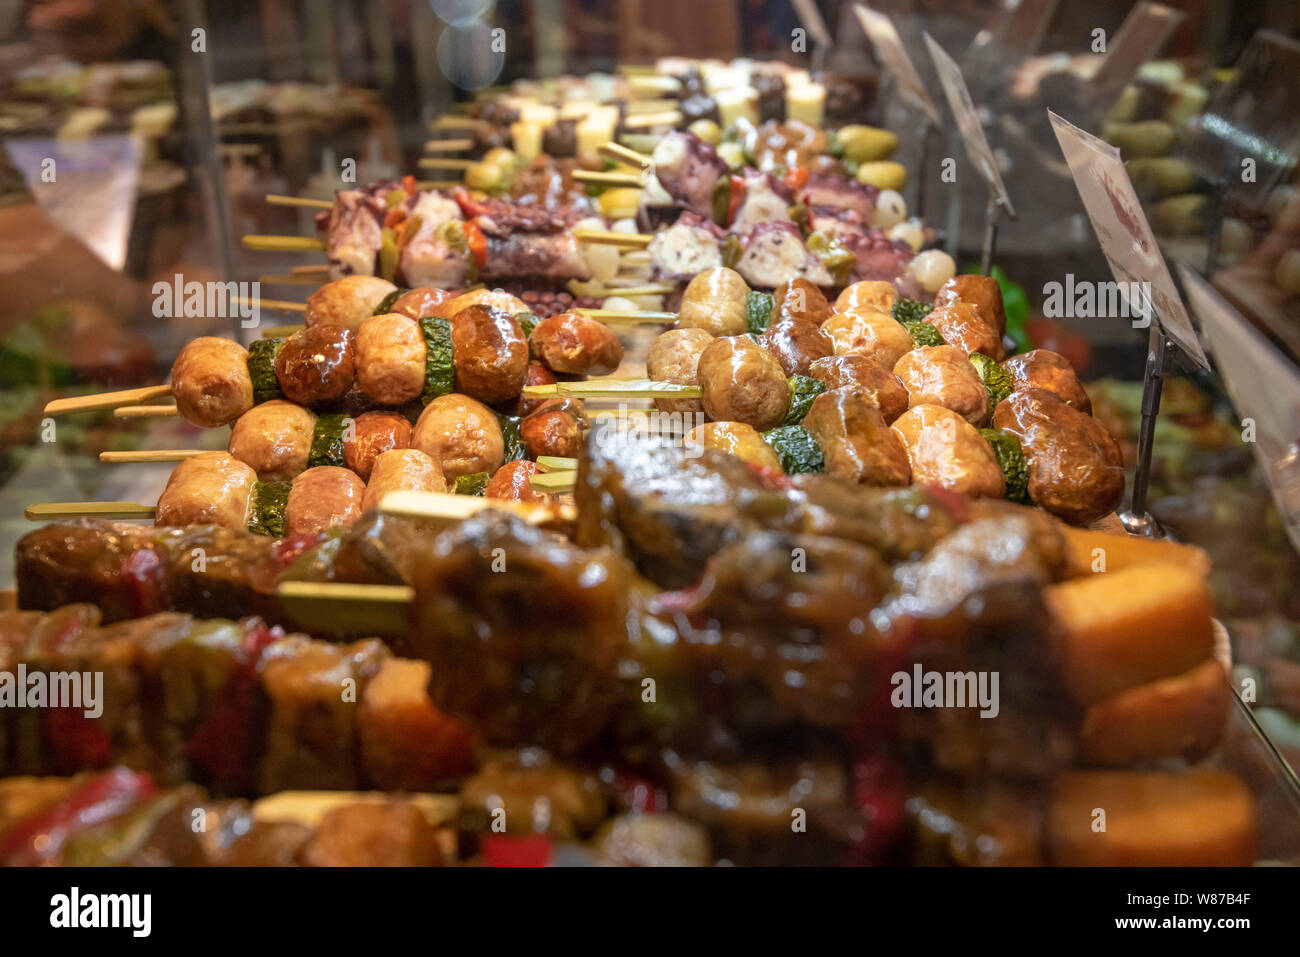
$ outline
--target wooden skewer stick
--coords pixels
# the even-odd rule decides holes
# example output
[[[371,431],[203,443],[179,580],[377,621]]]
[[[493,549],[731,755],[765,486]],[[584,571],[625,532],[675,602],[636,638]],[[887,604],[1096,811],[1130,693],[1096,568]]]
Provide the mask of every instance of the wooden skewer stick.
[[[572,175],[573,179],[578,182],[599,184],[604,185],[640,188],[646,184],[642,173],[628,173],[613,171],[601,171],[575,170]]]
[[[522,393],[529,398],[546,398],[560,396],[569,396],[585,398],[649,398],[662,397],[685,398],[700,398],[703,390],[697,385],[683,385],[646,379],[631,379],[599,378],[582,381],[556,383],[543,385],[525,386]]]
[[[672,93],[681,89],[681,82],[677,77],[654,75],[628,76],[628,84],[631,89],[646,92]]]
[[[539,470],[543,472],[564,471],[575,471],[578,463],[576,458],[555,456],[539,456],[536,460]]]
[[[84,396],[70,397],[53,400],[45,405],[44,415],[56,415],[116,408],[172,395],[170,385],[157,385]]]
[[[641,168],[647,168],[652,164],[649,157],[621,144],[614,142],[607,142],[598,148],[598,152],[603,155],[616,160],[628,163]]]
[[[234,301],[238,304],[277,311],[306,313],[306,303],[294,301],[275,299],[270,299],[263,297],[252,298],[246,297],[236,297]]]
[[[115,409],[113,413],[115,418],[175,417],[179,415],[179,409],[174,405],[140,405],[138,406],[127,406]]]
[[[474,161],[460,159],[438,158],[421,158],[418,162],[418,166],[422,169],[453,170],[465,170],[472,166]]]
[[[258,281],[264,285],[315,285],[317,281],[313,276],[289,273],[285,274],[263,274],[258,276]]]
[[[564,505],[554,507],[483,498],[476,496],[410,491],[396,491],[388,494],[380,501],[380,508],[386,514],[404,517],[456,520],[465,519],[487,508],[512,512],[530,524],[542,524],[553,521],[572,521],[576,516],[576,508]]]
[[[417,189],[422,191],[433,190],[449,190],[464,185],[463,181],[455,180],[427,180],[416,182]]]
[[[327,276],[329,273],[329,265],[299,265],[291,268],[291,274],[297,276]]]
[[[625,119],[624,126],[628,129],[643,129],[658,126],[675,126],[680,123],[683,117],[679,111],[664,111],[666,112],[630,116]]]
[[[588,229],[574,229],[573,236],[580,241],[604,245],[609,245],[627,249],[641,249],[647,247],[654,237],[648,234],[626,233],[612,231]]]
[[[279,338],[286,338],[305,327],[301,324],[286,324],[267,327],[263,328],[260,333],[260,338],[266,339]]]
[[[661,137],[645,134],[626,133],[622,135],[620,144],[640,153],[647,154],[652,153],[660,138]]]
[[[549,494],[558,494],[572,492],[576,483],[576,471],[570,470],[565,471],[541,472],[530,477],[530,486],[536,491]]]
[[[642,115],[652,113],[676,112],[676,108],[681,104],[679,100],[666,98],[654,98],[627,102],[626,110],[628,115]]]
[[[642,312],[600,309],[576,309],[577,313],[597,320],[607,324],[623,323],[627,324],[648,323],[674,323],[679,316],[675,313],[646,311]]]
[[[83,517],[93,517],[103,519],[129,519],[154,518],[156,511],[155,507],[132,502],[119,501],[107,502],[76,502],[37,504],[28,506],[24,512],[25,518],[30,521],[62,520]]]
[[[295,252],[325,250],[326,246],[325,241],[312,237],[264,235],[250,235],[242,236],[242,245],[247,249],[259,251],[272,251]]]
[[[671,284],[656,284],[619,286],[606,283],[600,292],[592,295],[607,297],[616,295],[623,297],[656,296],[668,295],[675,291],[676,287]]]
[[[475,142],[471,139],[435,139],[427,141],[424,145],[424,152],[459,152],[472,149]]]
[[[129,451],[104,451],[99,454],[99,460],[104,463],[111,464],[125,464],[171,462],[178,462],[203,453],[204,450],[194,449],[187,450],[151,450]]]
[[[434,130],[447,129],[479,129],[491,126],[488,122],[478,118],[444,115],[435,120],[431,125]]]
[[[274,205],[325,209],[332,209],[333,201],[310,198],[275,194],[269,194],[264,199],[269,204]]]
[[[410,614],[416,591],[409,586],[370,585],[332,582],[281,582],[277,588],[277,595],[285,612],[298,627],[335,635],[360,634],[398,635],[410,630]]]

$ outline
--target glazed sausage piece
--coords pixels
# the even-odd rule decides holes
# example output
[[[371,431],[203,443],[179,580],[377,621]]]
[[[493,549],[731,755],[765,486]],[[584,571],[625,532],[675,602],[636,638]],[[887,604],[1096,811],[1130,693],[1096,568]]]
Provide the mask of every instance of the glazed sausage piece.
[[[1019,438],[1029,469],[1028,493],[1034,503],[1069,522],[1080,524],[1091,521],[1113,510],[1122,499],[1125,480],[1122,455],[1113,438],[1101,423],[1069,405],[1053,393],[1038,389],[1015,392],[995,408],[994,426]]]
[[[293,403],[281,400],[271,400],[255,406],[238,419],[233,427],[228,448],[229,454],[254,469],[259,479],[266,482],[288,481],[307,468],[316,419],[311,411]]]
[[[379,277],[358,275],[347,277],[328,283],[309,296],[306,304],[305,323],[307,327],[326,326],[338,327],[354,331],[358,329],[362,322],[373,314],[375,308],[389,295],[397,291],[397,286]]]
[[[905,486],[910,483],[911,469],[907,454],[898,435],[891,429],[867,392],[848,386],[823,393],[816,398],[801,424],[816,438],[823,452],[827,474],[863,485],[878,486]]]
[[[484,498],[532,504],[544,504],[551,501],[551,495],[533,489],[531,485],[531,477],[539,472],[536,462],[521,459],[507,463],[496,470],[489,480],[484,492]]]
[[[699,274],[693,278],[684,291],[677,322],[677,329],[694,328],[702,329],[713,336],[742,336],[748,329],[746,310],[749,287],[739,273],[726,267],[719,267]]]
[[[473,305],[484,305],[493,307],[511,315],[530,312],[529,305],[517,297],[498,289],[480,288],[468,291],[443,304],[441,315],[449,317]]]
[[[565,313],[542,320],[534,329],[530,339],[532,355],[556,373],[583,375],[605,375],[617,369],[623,358],[623,348],[617,336],[605,325],[593,319],[574,313]]]
[[[522,419],[519,425],[520,437],[532,459],[543,456],[577,457],[581,452],[589,426],[589,421],[581,400],[568,397],[557,397],[546,400],[533,412]]]
[[[891,282],[867,280],[852,284],[841,291],[834,304],[834,312],[839,313],[857,311],[875,311],[891,313],[894,304],[898,298],[898,291]]]
[[[675,328],[667,331],[658,336],[652,344],[647,356],[646,368],[648,377],[652,380],[687,385],[696,385],[699,359],[704,349],[714,341],[714,336],[703,328]],[[702,411],[702,403],[695,399],[654,399],[657,409],[665,412],[694,413]]]
[[[991,277],[969,274],[953,276],[941,286],[935,297],[935,309],[957,302],[964,302],[976,306],[983,317],[995,330],[1000,341],[1006,330],[1006,317],[1001,290],[996,280]]]
[[[989,394],[977,372],[967,356],[961,349],[947,345],[943,346],[917,348],[902,357],[894,367],[894,373],[908,392],[910,408],[922,405],[939,405],[954,411],[979,428],[987,422],[989,413]]]
[[[703,423],[690,431],[684,439],[687,449],[694,445],[717,450],[735,456],[748,464],[780,473],[784,471],[775,451],[752,426],[739,422],[720,421]]]
[[[182,348],[171,370],[172,392],[180,413],[186,420],[202,427],[216,427],[232,423],[253,406],[253,389],[247,366],[247,352],[237,342],[219,337],[198,337]]]
[[[487,403],[504,402],[518,397],[525,381],[529,360],[529,347],[520,325],[509,313],[489,305],[477,304],[463,309],[451,318],[451,326],[457,391]]]
[[[863,355],[845,355],[819,359],[811,363],[806,374],[824,383],[828,391],[849,386],[866,393],[879,410],[887,423],[891,423],[909,407],[909,397],[906,389],[894,373]]]
[[[391,312],[416,320],[423,318],[443,315],[442,309],[455,297],[446,290],[427,286],[412,289],[396,299],[391,306]]]
[[[831,339],[834,355],[862,355],[875,361],[890,370],[902,355],[914,348],[915,343],[905,327],[886,312],[862,310],[833,315],[820,329]]]
[[[820,288],[806,278],[795,278],[784,283],[776,288],[773,293],[773,316],[777,319],[789,319],[815,323],[819,325],[833,314],[829,303]]]
[[[355,381],[354,333],[348,328],[332,326],[318,326],[302,329],[286,339],[276,358],[276,373],[281,389],[289,400],[304,405],[311,405],[338,400],[348,393]]]
[[[530,398],[522,391],[530,386],[555,384],[557,380],[555,374],[542,363],[535,360],[529,362],[525,377],[525,381],[518,400],[513,409],[514,414],[525,416],[529,414],[547,400],[546,398]]]
[[[336,527],[353,525],[361,513],[366,484],[350,469],[333,466],[318,466],[304,471],[293,480],[285,509],[285,524],[286,536],[321,533]]]
[[[252,468],[224,452],[205,452],[182,461],[173,471],[157,502],[156,525],[178,525],[213,524],[232,529],[246,529],[249,496],[257,478]]]
[[[743,422],[762,432],[780,424],[789,409],[791,394],[787,378],[779,362],[769,353],[746,337],[717,338],[701,353],[698,366],[698,383],[702,390],[701,402],[710,419]]]
[[[501,466],[504,458],[504,441],[498,418],[493,411],[469,396],[453,393],[436,398],[424,409],[411,434],[411,446],[425,452],[438,464],[449,483],[464,475],[480,472],[492,473]]]
[[[431,457],[416,449],[402,448],[385,451],[377,457],[361,502],[362,512],[380,505],[384,496],[393,491],[420,491],[446,493],[447,485],[441,469]]]
[[[424,386],[427,349],[421,327],[404,315],[390,313],[371,317],[361,324],[355,340],[355,358],[357,383],[361,390],[375,402],[387,405],[398,405],[419,398]]]
[[[379,456],[391,450],[408,448],[410,444],[411,426],[408,420],[398,413],[377,411],[362,414],[353,419],[350,429],[345,430],[343,448],[346,465],[360,476],[363,481],[369,481],[375,464]]]
[[[1002,368],[1012,376],[1015,390],[1041,389],[1053,393],[1068,404],[1085,413],[1091,414],[1092,409],[1090,400],[1068,360],[1059,354],[1046,349],[1038,349],[1007,358],[1002,364]]]
[[[810,322],[787,318],[781,318],[769,325],[760,338],[760,344],[776,358],[787,375],[805,374],[813,361],[833,355],[831,339],[824,334],[818,326]]]
[[[951,491],[975,497],[1001,498],[1005,490],[1003,475],[992,449],[976,429],[955,412],[938,405],[921,405],[912,408],[893,422],[892,428],[902,441],[910,463],[913,483],[935,485]]]
[[[967,355],[978,352],[1000,361],[1006,356],[1000,335],[978,307],[965,302],[955,302],[936,308],[925,317],[925,321],[936,327],[947,344],[958,348]]]

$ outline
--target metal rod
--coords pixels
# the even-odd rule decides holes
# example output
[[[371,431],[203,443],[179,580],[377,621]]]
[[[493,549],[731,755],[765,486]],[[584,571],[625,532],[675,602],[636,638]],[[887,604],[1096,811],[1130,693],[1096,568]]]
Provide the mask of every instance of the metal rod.
[[[990,275],[996,247],[998,220],[1000,213],[1000,205],[997,200],[995,193],[990,188],[986,211],[986,218],[981,257],[981,272],[985,277]]]
[[[928,118],[923,124],[921,132],[920,155],[919,167],[917,173],[917,191],[915,216],[924,220],[928,190],[927,185],[930,172],[930,164],[932,144],[932,135],[935,130],[935,125]]]
[[[1150,329],[1149,347],[1145,370],[1141,409],[1141,417],[1132,493],[1129,508],[1119,516],[1126,530],[1133,534],[1151,538],[1163,538],[1163,531],[1148,510],[1148,494],[1156,424],[1169,354],[1168,343],[1158,324],[1153,322]]]

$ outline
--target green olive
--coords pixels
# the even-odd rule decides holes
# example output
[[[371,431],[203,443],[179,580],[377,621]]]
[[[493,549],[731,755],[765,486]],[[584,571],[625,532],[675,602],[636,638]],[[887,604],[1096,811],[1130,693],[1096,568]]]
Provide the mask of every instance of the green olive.
[[[1173,144],[1175,133],[1174,128],[1168,123],[1157,120],[1151,120],[1132,123],[1106,123],[1103,127],[1103,138],[1120,149],[1126,158],[1149,157],[1156,157],[1165,155]]]
[[[505,181],[505,176],[500,166],[484,161],[471,164],[465,171],[464,180],[467,186],[487,192],[503,187]]]
[[[688,129],[701,139],[716,146],[722,140],[722,132],[718,124],[711,119],[703,118],[690,123]]]
[[[835,135],[845,157],[859,163],[876,161],[886,159],[894,153],[898,146],[898,137],[891,131],[863,125],[849,125],[841,128]]]

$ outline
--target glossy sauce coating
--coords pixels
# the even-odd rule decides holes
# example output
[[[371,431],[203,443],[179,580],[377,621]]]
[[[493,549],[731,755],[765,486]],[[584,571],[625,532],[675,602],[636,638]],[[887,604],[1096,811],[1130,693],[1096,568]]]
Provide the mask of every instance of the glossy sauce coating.
[[[281,389],[288,400],[304,405],[311,405],[341,399],[355,383],[354,333],[348,328],[327,325],[304,328],[286,339],[276,358],[276,373]]]
[[[906,486],[910,482],[911,470],[907,454],[898,436],[889,426],[869,394],[852,386],[848,386],[823,393],[815,399],[802,424],[817,440],[823,451],[827,474],[860,484],[876,486]]]
[[[305,322],[308,327],[323,326],[339,327],[354,331],[368,318],[383,299],[398,290],[394,284],[378,277],[357,275],[343,278],[326,284],[307,298]]]
[[[157,502],[156,525],[183,525],[213,524],[232,529],[242,530],[246,527],[249,496],[257,477],[252,468],[227,453],[212,451],[188,458],[176,466]]]
[[[806,374],[824,383],[828,391],[850,386],[868,395],[879,410],[888,424],[909,408],[909,395],[900,380],[892,372],[869,358],[859,355],[845,355],[819,359],[811,363]]]
[[[376,459],[362,498],[361,507],[363,512],[379,506],[384,496],[393,491],[421,491],[442,493],[447,491],[447,484],[440,467],[430,456],[415,449],[391,449],[380,454]]]
[[[1092,409],[1090,400],[1069,361],[1059,354],[1045,349],[1038,349],[1009,357],[1002,364],[1002,368],[1012,376],[1015,390],[1042,389],[1054,394],[1073,407],[1085,413],[1091,414]]]
[[[577,457],[581,452],[589,425],[589,421],[581,400],[569,397],[556,397],[545,401],[530,414],[522,419],[519,425],[520,436],[531,458],[543,456]]]
[[[448,482],[453,482],[461,476],[478,472],[495,472],[504,459],[504,442],[499,422],[493,411],[469,396],[453,393],[434,399],[423,411],[412,433],[411,445],[427,454],[439,464]]]
[[[586,375],[606,375],[616,370],[622,361],[623,348],[616,335],[605,325],[593,319],[574,313],[565,313],[542,320],[534,329],[530,341],[532,355],[556,373]]]
[[[979,497],[1001,498],[1005,489],[1002,472],[990,446],[965,419],[948,409],[935,405],[921,405],[912,408],[897,419],[892,426],[906,449],[911,467],[913,484],[932,484],[958,493]]]
[[[186,420],[202,427],[216,427],[232,423],[253,406],[253,389],[247,366],[247,352],[238,343],[226,338],[208,336],[196,338],[182,348],[171,370],[172,392],[180,413]]]
[[[401,296],[392,303],[391,312],[417,320],[421,318],[441,316],[443,308],[455,298],[448,291],[434,287],[425,286],[412,289]]]
[[[906,328],[887,313],[876,311],[865,310],[835,314],[820,327],[824,333],[830,337],[835,355],[864,355],[886,368],[890,370],[902,355],[914,348],[915,344]]]
[[[964,354],[981,353],[999,361],[1004,358],[1005,352],[1000,335],[990,320],[986,318],[976,306],[963,302],[955,302],[934,309],[924,320],[937,328],[947,345],[958,347]]]
[[[678,315],[677,328],[700,328],[714,336],[740,336],[748,329],[746,310],[749,286],[738,272],[725,267],[719,267],[699,274],[692,279],[684,292]]]
[[[256,471],[259,479],[266,482],[288,481],[307,468],[316,419],[311,411],[296,404],[281,400],[271,400],[255,406],[238,419],[233,427],[228,448],[230,454]]]
[[[521,459],[504,464],[493,473],[485,489],[485,498],[533,504],[541,504],[551,500],[551,495],[534,490],[530,483],[531,477],[539,472],[536,462]]]
[[[776,358],[787,375],[800,374],[805,375],[812,362],[833,355],[832,342],[818,326],[808,321],[786,318],[781,318],[769,325],[760,337],[760,344]]]
[[[762,432],[779,425],[788,411],[791,399],[789,384],[781,365],[771,354],[745,337],[728,337],[715,340],[701,353],[698,368],[698,381],[702,391],[702,402],[706,413],[711,419],[743,422]]]
[[[357,383],[361,390],[376,402],[387,405],[398,405],[419,398],[425,382],[426,346],[421,327],[404,315],[390,313],[371,317],[361,324],[355,340]]]
[[[487,403],[497,403],[517,398],[526,378],[530,349],[519,324],[510,314],[492,306],[476,304],[462,310],[451,317],[451,326],[457,391]]]
[[[981,315],[994,329],[999,339],[1006,333],[1006,318],[1003,299],[998,282],[992,277],[969,274],[953,276],[941,286],[935,297],[936,309],[955,302],[969,303],[977,307]]]
[[[876,311],[889,313],[899,297],[896,287],[890,282],[871,280],[854,283],[845,288],[836,299],[833,310],[837,313],[860,311]]]
[[[648,354],[646,364],[647,375],[651,380],[686,385],[696,385],[699,359],[704,349],[714,341],[714,336],[705,329],[697,328],[677,328],[663,332],[653,341]],[[698,399],[654,399],[655,407],[664,412],[691,413],[702,412],[703,406]]]
[[[346,465],[360,476],[363,480],[368,481],[377,458],[389,450],[409,448],[412,428],[410,422],[403,416],[394,412],[375,411],[362,414],[353,419],[350,428],[345,430],[343,447]]]
[[[285,510],[286,536],[321,533],[336,527],[351,525],[360,517],[365,486],[361,479],[350,469],[332,466],[319,466],[306,470],[293,480]]]
[[[718,421],[704,423],[691,430],[685,437],[686,448],[694,445],[717,450],[734,456],[749,464],[780,473],[784,472],[779,457],[775,451],[752,426],[739,422]]]
[[[773,292],[773,316],[775,320],[789,319],[812,323],[819,325],[831,316],[833,311],[822,290],[806,278],[796,278],[780,284]]]
[[[980,427],[987,423],[989,412],[989,394],[977,372],[965,353],[956,347],[946,345],[934,347],[920,347],[903,356],[894,367],[894,373],[909,393],[909,406],[913,408],[923,405],[941,405],[957,413],[973,425]]]

